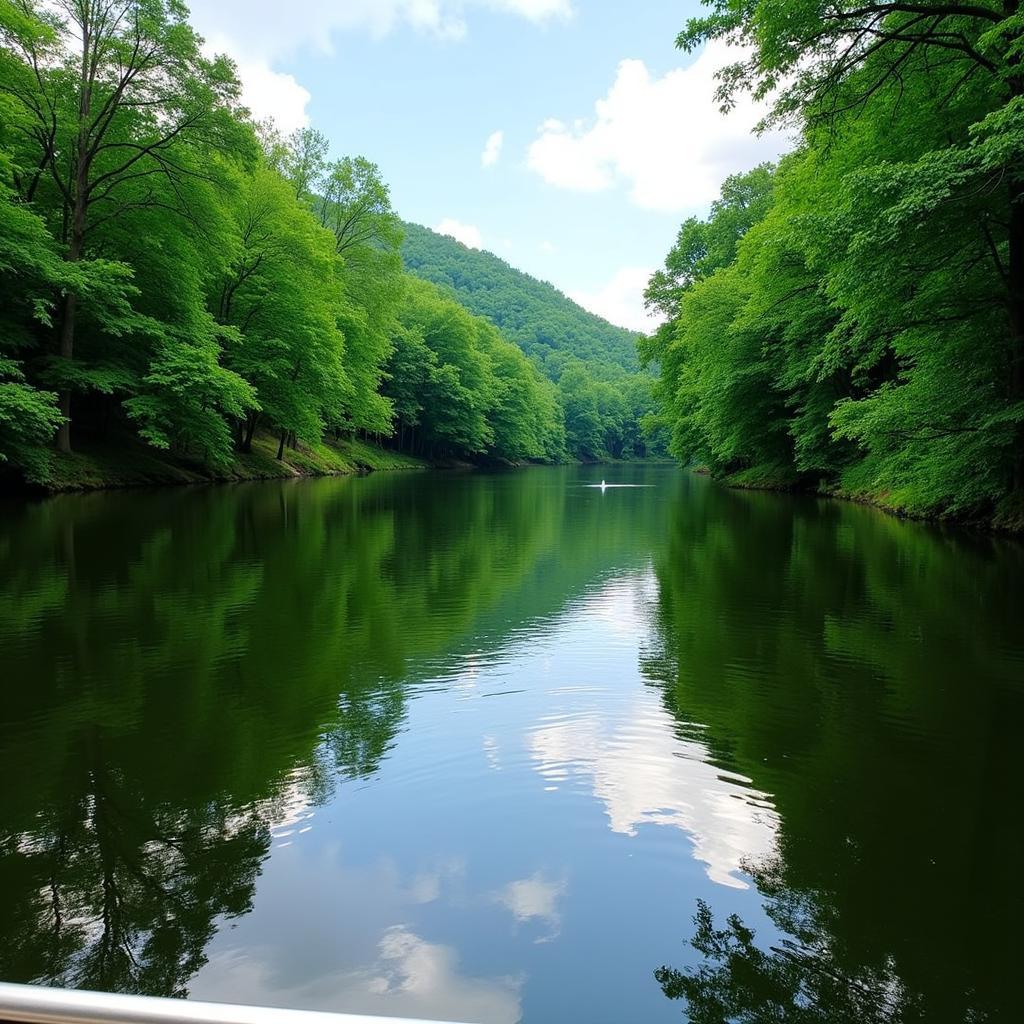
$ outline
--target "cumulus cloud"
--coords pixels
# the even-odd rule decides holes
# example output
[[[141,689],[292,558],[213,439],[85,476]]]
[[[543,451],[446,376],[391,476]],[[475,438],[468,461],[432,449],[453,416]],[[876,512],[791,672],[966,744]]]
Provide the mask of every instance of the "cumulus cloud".
[[[190,5],[194,22],[203,34],[230,37],[242,52],[271,61],[289,56],[305,48],[331,53],[335,34],[347,31],[362,31],[379,38],[404,25],[443,38],[459,38],[466,33],[468,12],[471,8],[486,9],[524,18],[535,23],[568,19],[573,12],[570,0],[342,0],[296,0],[285,5],[272,0],[194,0]]]
[[[496,9],[514,13],[533,21],[539,22],[554,18],[567,19],[573,15],[573,8],[570,0],[490,0],[488,5]]]
[[[643,293],[653,271],[649,268],[639,267],[625,267],[616,271],[606,283],[593,290],[582,289],[568,292],[569,297],[580,305],[612,323],[633,330],[649,333],[658,327],[659,321],[644,309]]]
[[[753,787],[752,780],[721,767],[698,733],[681,737],[678,723],[651,691],[639,691],[611,717],[606,707],[582,708],[575,714],[551,714],[541,717],[527,735],[526,746],[540,776],[550,785],[586,785],[604,806],[608,827],[616,834],[635,837],[643,827],[675,828],[690,837],[693,857],[704,865],[707,877],[716,884],[737,889],[749,888],[744,864],[761,862],[777,854],[780,819],[770,795]],[[657,600],[657,582],[651,569],[639,574],[618,578],[583,598],[577,613],[579,636],[606,636],[617,630],[627,651],[632,651]]]
[[[787,137],[778,131],[756,136],[752,130],[764,113],[764,106],[743,95],[730,113],[723,115],[714,99],[716,70],[736,59],[737,52],[718,42],[710,43],[693,64],[655,78],[641,59],[622,60],[608,94],[596,102],[593,116],[568,123],[553,118],[543,122],[528,152],[528,166],[550,184],[573,191],[597,193],[625,184],[633,204],[646,209],[675,213],[705,207],[716,197],[723,178],[767,159],[774,159],[789,146]]]
[[[311,96],[292,75],[275,71],[275,64],[305,50],[331,55],[337,34],[356,30],[379,38],[404,25],[440,39],[459,40],[468,33],[467,13],[470,8],[487,9],[539,23],[570,18],[573,12],[570,0],[342,0],[293,0],[285,5],[274,0],[191,0],[191,21],[207,40],[209,51],[227,53],[237,62],[245,102],[259,119],[270,117],[286,132],[308,124],[307,105]]]
[[[512,882],[493,895],[494,899],[509,910],[518,923],[540,922],[546,926],[546,933],[533,941],[541,944],[557,937],[560,932],[561,918],[559,903],[566,890],[566,880],[549,880],[540,871],[530,877]]]
[[[504,139],[503,131],[497,130],[490,134],[487,139],[481,155],[481,163],[483,167],[490,167],[497,163],[500,157]]]
[[[388,1020],[408,1017],[516,1024],[521,1018],[521,990],[524,978],[509,976],[490,978],[463,973],[456,950],[451,946],[429,942],[402,924],[386,927],[377,945],[376,954],[370,962],[327,965],[313,977],[297,971],[295,983],[283,984],[280,963],[267,959],[268,950],[258,948],[247,952],[214,954],[210,968],[192,985],[206,1000],[229,1001],[244,991],[250,1001],[261,1005],[336,1009],[355,1014],[388,1014]]]
[[[287,134],[310,123],[306,108],[312,96],[291,74],[274,70],[266,60],[246,53],[237,46],[232,39],[219,32],[205,32],[204,52],[209,56],[224,52],[234,60],[242,87],[242,100],[258,120],[272,119],[280,130]]]
[[[275,880],[268,886],[262,908],[274,925],[268,930],[257,913],[238,919],[237,928],[221,929],[204,951],[208,961],[188,982],[193,998],[231,1002],[243,991],[250,1002],[264,1006],[338,1011],[387,1017],[516,1024],[521,1018],[522,976],[479,974],[474,966],[461,963],[458,948],[432,939],[403,921],[434,899],[457,901],[450,888],[461,884],[465,866],[458,860],[423,865],[413,878],[405,878],[388,858],[357,866],[345,864],[337,842],[299,843],[281,852],[266,867]]]
[[[279,129],[286,134],[309,125],[307,106],[311,98],[310,93],[290,74],[273,71],[268,65],[258,62],[238,62],[239,77],[242,83],[242,100],[258,120],[272,119]]]
[[[478,227],[471,224],[465,224],[453,218],[445,218],[432,229],[440,234],[450,236],[469,248],[482,249],[482,236]]]
[[[748,889],[743,866],[748,860],[757,863],[775,854],[778,817],[767,794],[753,790],[748,779],[715,766],[708,750],[696,741],[677,740],[672,733],[673,724],[663,710],[638,702],[631,720],[610,727],[600,716],[542,725],[530,737],[531,752],[543,777],[561,781],[567,772],[591,777],[594,795],[603,802],[611,831],[634,837],[642,825],[675,827],[691,837],[694,858],[703,863],[709,880],[726,887]]]

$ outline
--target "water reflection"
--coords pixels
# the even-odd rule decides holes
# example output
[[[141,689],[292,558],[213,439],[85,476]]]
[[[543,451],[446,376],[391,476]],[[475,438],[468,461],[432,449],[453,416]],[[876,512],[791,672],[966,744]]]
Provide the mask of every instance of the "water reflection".
[[[668,999],[684,1000],[690,1024],[720,1024],[724,1021],[754,1024],[783,1021],[799,1024],[887,1024],[938,1019],[924,1014],[921,997],[907,988],[890,962],[873,969],[863,966],[852,975],[831,947],[829,933],[821,928],[813,903],[784,888],[771,899],[770,915],[787,936],[766,949],[756,943],[756,933],[736,914],[729,915],[723,927],[717,927],[709,904],[699,899],[692,945],[704,960],[700,967],[688,971],[662,966],[654,975]],[[972,1011],[965,1017],[950,1015],[947,1019],[971,1022],[989,1018]],[[762,893],[772,891],[764,871],[757,876]]]
[[[653,510],[637,504],[629,515],[602,516],[598,496],[572,495],[561,475],[537,473],[490,478],[412,476],[69,497],[0,509],[0,662],[5,667],[0,770],[9,783],[0,794],[0,978],[181,997],[190,993],[198,973],[215,989],[208,963],[216,934],[251,912],[267,863],[315,837],[342,789],[372,783],[404,727],[412,682],[435,680],[447,691],[494,668],[502,645],[560,609],[609,565],[631,565],[645,556]],[[455,948],[402,927],[397,909],[361,946],[377,950],[376,961],[361,966],[354,948],[343,960],[349,1006],[380,1002],[426,1014],[480,1016],[495,985],[458,972]],[[453,871],[451,857],[433,878],[421,872],[400,888],[416,903],[435,903]],[[504,893],[518,918],[557,928],[557,915],[530,901],[529,879]],[[516,1019],[515,986],[502,974],[488,1019]],[[231,999],[250,994],[233,975]]]
[[[339,1008],[347,1012],[513,1024],[520,1019],[521,975],[486,975],[464,965],[457,945],[431,940],[410,922],[402,923],[412,904],[442,900],[460,885],[461,867],[441,864],[431,878],[423,872],[408,880],[393,863],[382,861],[365,867],[348,864],[342,847],[330,844],[312,849],[295,847],[272,860],[273,884],[267,891],[262,923],[257,914],[245,922],[243,934],[213,945],[209,962],[192,982],[192,996],[211,1001],[237,1001],[241,992],[245,1002],[268,1006]],[[312,891],[318,895],[316,908],[302,898]]]
[[[533,941],[537,943],[549,942],[560,935],[561,915],[559,904],[565,893],[567,881],[564,877],[559,880],[546,878],[544,872],[537,872],[530,877],[511,882],[495,894],[495,899],[509,910],[518,923],[539,922],[545,926],[545,932]]]
[[[683,1000],[692,1021],[1007,1021],[1019,1015],[1015,976],[1024,898],[1007,876],[1024,848],[1019,737],[1024,718],[1024,648],[1020,632],[1022,559],[1020,546],[905,524],[860,509],[812,500],[781,507],[765,495],[715,494],[714,516],[678,516],[657,567],[659,597],[653,639],[644,655],[645,673],[663,688],[665,710],[679,720],[699,720],[715,760],[771,794],[777,813],[777,855],[753,859],[749,868],[769,918],[765,923],[699,903],[691,954],[657,973],[666,995]]]
[[[676,736],[675,722],[665,713],[642,702],[624,721],[609,721],[597,712],[579,720],[542,725],[530,736],[531,751],[543,776],[557,781],[578,773],[590,776],[594,796],[604,804],[611,831],[634,837],[642,825],[670,826],[681,830],[693,844],[693,856],[705,865],[709,879],[724,886],[747,888],[742,865],[751,859],[767,856],[774,850],[777,818],[768,796],[749,787],[749,778],[714,767],[703,744]]]
[[[1015,974],[1021,899],[1010,877],[1023,847],[1018,739],[1024,720],[1020,547],[910,526],[851,506],[723,491],[673,470],[631,469],[617,482],[652,484],[605,493],[582,486],[610,470],[392,477],[70,498],[0,511],[0,656],[5,682],[1,742],[0,861],[0,978],[313,1008],[488,1021],[677,1020],[682,1003],[696,1020],[997,1020],[1016,1010]],[[697,912],[697,948],[684,944]]]
[[[659,825],[680,829],[693,845],[693,856],[705,865],[709,879],[722,885],[746,889],[742,863],[763,858],[774,852],[777,818],[768,795],[751,787],[749,778],[718,766],[700,737],[699,724],[680,722],[641,689],[629,695],[620,705],[610,700],[605,687],[597,687],[594,700],[574,702],[570,709],[545,714],[527,738],[530,754],[543,778],[555,786],[575,778],[587,778],[594,797],[603,804],[612,832],[634,837],[642,825]],[[656,593],[650,570],[612,581],[588,595],[575,610],[561,640],[569,649],[584,649],[600,636],[605,647],[611,637],[625,640],[632,658]]]

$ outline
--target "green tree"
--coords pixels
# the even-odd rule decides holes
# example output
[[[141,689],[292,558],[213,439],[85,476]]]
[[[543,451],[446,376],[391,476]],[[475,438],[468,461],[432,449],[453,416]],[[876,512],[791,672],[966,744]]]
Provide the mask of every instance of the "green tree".
[[[720,73],[719,99],[727,107],[744,88],[775,99],[772,117],[801,127],[805,174],[793,168],[775,190],[793,218],[789,252],[803,268],[802,296],[816,289],[825,300],[812,312],[801,299],[799,313],[816,321],[820,336],[799,341],[787,330],[782,359],[769,358],[771,374],[802,422],[793,425],[797,468],[827,473],[846,490],[884,497],[890,504],[917,512],[996,516],[1009,524],[1016,521],[1024,487],[1024,200],[1024,80],[1019,71],[1021,21],[1015,5],[907,4],[776,5],[715,0],[707,16],[691,20],[677,42],[689,50],[712,38],[744,44],[743,57]],[[755,309],[777,323],[756,287],[743,321],[751,326]],[[763,330],[762,341],[774,349],[780,340]],[[651,297],[661,299],[663,280],[657,280]]]
[[[177,0],[62,0],[51,8],[30,0],[8,0],[4,5],[2,27],[4,58],[0,88],[19,105],[33,153],[21,178],[25,200],[33,200],[44,183],[55,192],[64,258],[71,264],[88,257],[94,230],[129,210],[156,205],[187,216],[182,206],[138,185],[158,178],[177,185],[186,177],[204,174],[194,148],[221,145],[232,127],[231,108],[239,91],[232,67],[225,59],[208,59],[201,53],[200,40],[186,22],[187,9]],[[61,450],[70,451],[71,393],[90,384],[88,376],[72,369],[81,291],[68,287],[60,311],[59,358],[52,372],[60,384],[60,405],[64,419],[57,438]]]
[[[213,292],[219,322],[234,327],[239,335],[226,348],[225,361],[254,387],[260,404],[237,422],[237,447],[249,452],[254,434],[261,422],[279,436],[278,457],[282,457],[285,441],[291,434],[298,442],[319,443],[328,424],[334,421],[350,394],[343,364],[345,341],[338,324],[343,308],[340,269],[330,234],[320,227],[309,210],[297,201],[288,182],[270,167],[261,166],[243,177],[238,186],[231,257]]]

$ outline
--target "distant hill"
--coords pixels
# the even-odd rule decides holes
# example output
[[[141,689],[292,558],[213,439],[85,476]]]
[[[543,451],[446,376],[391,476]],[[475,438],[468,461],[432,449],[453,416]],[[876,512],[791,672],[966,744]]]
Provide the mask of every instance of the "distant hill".
[[[408,272],[453,291],[459,302],[473,313],[488,318],[527,354],[540,360],[551,379],[557,379],[568,356],[601,365],[614,374],[615,370],[637,371],[636,333],[616,326],[582,308],[551,285],[514,268],[492,253],[471,249],[453,239],[416,224],[406,223],[402,253]]]

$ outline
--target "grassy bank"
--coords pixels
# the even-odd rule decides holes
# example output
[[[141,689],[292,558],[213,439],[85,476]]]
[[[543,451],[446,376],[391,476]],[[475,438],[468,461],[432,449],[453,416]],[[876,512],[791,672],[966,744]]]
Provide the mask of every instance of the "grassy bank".
[[[731,488],[814,494],[871,506],[898,517],[923,521],[946,523],[1011,533],[1024,533],[1024,505],[1007,500],[986,513],[938,514],[931,510],[918,494],[911,491],[882,490],[872,485],[869,479],[862,480],[850,475],[838,483],[803,479],[788,466],[757,466],[714,479]],[[694,472],[708,475],[706,467],[693,467]]]
[[[352,474],[375,471],[426,468],[427,462],[357,440],[332,441],[285,451],[283,459],[277,460],[277,440],[269,437],[256,437],[250,453],[237,454],[228,466],[214,466],[159,451],[134,441],[84,442],[70,455],[53,453],[28,482],[11,476],[6,482],[6,489],[55,492],[157,485],[190,484]]]

